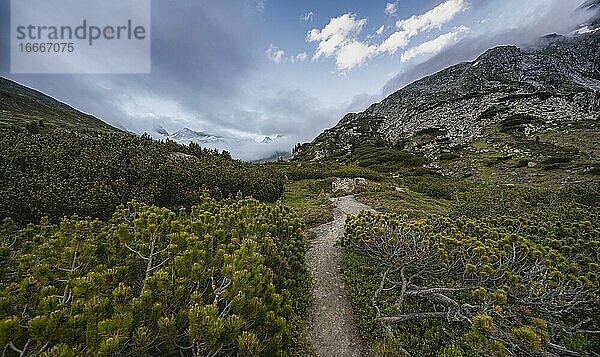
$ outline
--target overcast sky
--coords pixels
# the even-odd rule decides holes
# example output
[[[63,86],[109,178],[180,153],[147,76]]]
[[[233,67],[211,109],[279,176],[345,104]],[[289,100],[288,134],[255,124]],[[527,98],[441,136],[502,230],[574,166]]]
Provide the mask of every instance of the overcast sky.
[[[2,75],[42,91],[83,111],[95,115],[111,124],[141,133],[160,124],[171,133],[184,127],[253,142],[277,134],[284,136],[271,146],[247,145],[230,148],[236,156],[246,159],[256,159],[274,148],[289,149],[297,142],[309,141],[324,129],[335,125],[346,111],[363,111],[368,105],[414,80],[456,63],[473,59],[488,48],[503,44],[522,44],[549,33],[567,33],[584,20],[573,12],[584,0],[400,0],[396,1],[202,0],[153,0],[152,5],[152,70],[150,74],[124,75],[11,75],[8,50],[10,26],[10,1],[0,0],[0,68]]]

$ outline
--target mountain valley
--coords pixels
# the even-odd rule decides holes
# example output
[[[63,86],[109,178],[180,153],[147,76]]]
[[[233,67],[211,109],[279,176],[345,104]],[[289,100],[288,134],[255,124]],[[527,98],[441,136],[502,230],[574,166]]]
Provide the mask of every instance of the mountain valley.
[[[293,136],[274,134],[231,135],[193,123],[175,130],[165,120],[138,136],[9,79],[0,78],[0,346],[2,356],[407,356],[463,357],[506,356],[600,356],[600,17],[596,16],[565,34],[550,34],[528,45],[492,47],[470,62],[459,63],[403,87],[361,112],[348,114],[309,143],[298,144],[288,152]],[[284,50],[271,45],[265,55],[281,68],[306,60],[306,54],[286,57]],[[588,0],[580,6],[584,11],[599,12],[600,0]],[[385,16],[393,20],[398,2],[386,4]],[[441,10],[464,4],[463,0],[446,0]],[[327,36],[328,31],[311,30],[312,37]],[[423,21],[424,15],[407,18],[408,23]],[[355,20],[348,14],[341,17],[346,25]],[[303,21],[314,21],[310,12]]]

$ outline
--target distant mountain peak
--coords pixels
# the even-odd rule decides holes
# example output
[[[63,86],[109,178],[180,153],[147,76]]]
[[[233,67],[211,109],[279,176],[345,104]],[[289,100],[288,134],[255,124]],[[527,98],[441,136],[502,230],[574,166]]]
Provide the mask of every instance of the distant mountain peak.
[[[264,137],[261,141],[261,143],[270,143],[274,141],[275,140],[282,138],[283,136],[279,134],[275,134],[275,135],[271,137],[269,136]]]
[[[156,133],[157,133],[166,137],[170,136],[169,135],[168,131],[161,125],[160,124],[156,126],[151,130]]]
[[[186,127],[183,128],[172,135],[172,138],[183,139],[189,139],[199,137],[209,136],[205,132],[196,131]]]
[[[204,143],[208,142],[219,141],[223,139],[223,137],[206,133],[207,132],[193,130],[185,126],[184,128],[170,135],[169,138],[175,141],[180,142],[187,142]]]

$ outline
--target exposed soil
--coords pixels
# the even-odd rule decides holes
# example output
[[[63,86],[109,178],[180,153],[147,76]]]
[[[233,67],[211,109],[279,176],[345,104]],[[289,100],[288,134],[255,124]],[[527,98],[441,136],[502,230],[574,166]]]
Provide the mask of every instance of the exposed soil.
[[[369,210],[369,207],[356,201],[353,196],[346,196],[332,199],[336,207],[333,221],[312,229],[316,236],[307,255],[307,263],[311,273],[313,300],[307,323],[307,330],[314,347],[317,356],[337,356],[341,357],[350,356],[364,356],[364,346],[353,320],[351,306],[348,300],[341,273],[342,257],[341,247],[334,245],[344,231],[345,220],[348,214],[355,215],[365,209]]]

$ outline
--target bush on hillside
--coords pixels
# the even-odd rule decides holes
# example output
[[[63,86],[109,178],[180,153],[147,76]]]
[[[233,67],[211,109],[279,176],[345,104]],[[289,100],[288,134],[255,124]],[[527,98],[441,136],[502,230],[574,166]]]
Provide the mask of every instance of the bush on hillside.
[[[169,208],[190,207],[197,203],[203,191],[208,190],[216,197],[227,197],[241,194],[265,201],[273,202],[279,199],[283,192],[283,177],[266,167],[232,160],[229,154],[201,148],[197,145],[183,146],[171,141],[158,142],[146,137],[138,137],[120,134],[84,135],[75,132],[53,131],[38,136],[26,131],[3,131],[0,137],[0,214],[0,218],[11,217],[19,222],[35,222],[45,215],[54,221],[73,214],[108,220],[116,206],[134,199],[150,204]]]
[[[201,196],[199,205],[189,210],[174,211],[134,202],[119,207],[107,222],[73,216],[53,225],[46,219],[21,230],[8,218],[0,228],[0,347],[5,353],[27,355],[221,355],[225,356],[294,355],[302,352],[301,318],[306,314],[309,300],[309,277],[303,260],[307,246],[302,233],[302,226],[286,207],[259,203],[255,200],[217,201]]]

